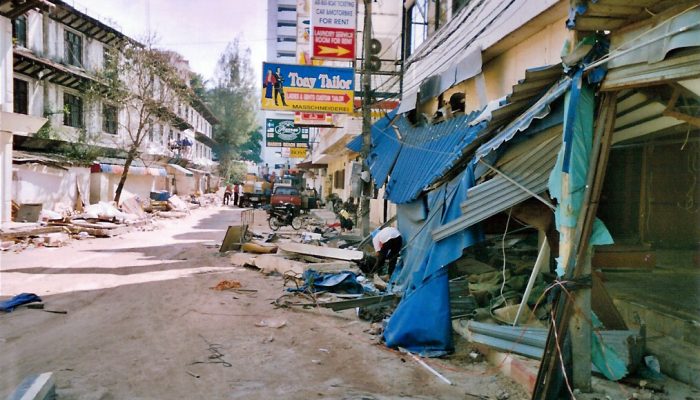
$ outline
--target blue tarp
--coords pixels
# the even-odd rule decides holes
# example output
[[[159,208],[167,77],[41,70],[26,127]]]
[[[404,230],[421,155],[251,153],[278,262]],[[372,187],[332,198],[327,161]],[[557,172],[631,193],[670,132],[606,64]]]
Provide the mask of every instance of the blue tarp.
[[[563,134],[563,144],[554,167],[550,175],[548,186],[551,197],[558,200],[555,215],[557,230],[561,233],[565,227],[575,229],[583,201],[589,166],[593,135],[594,105],[595,107],[594,90],[590,85],[586,85],[582,78],[582,71],[578,71],[574,77],[570,92],[566,94]],[[589,245],[604,245],[613,243],[612,237],[601,221],[596,218]],[[558,275],[564,275],[562,260],[558,259]],[[568,185],[562,184],[566,178]],[[561,237],[562,243],[565,238]]]
[[[355,273],[348,271],[344,271],[337,273],[323,273],[310,269],[304,272],[303,277],[306,285],[291,291],[305,291],[310,288],[313,292],[326,291],[335,293],[358,294],[363,293],[363,286],[357,280]]]
[[[461,214],[460,205],[466,198],[467,191],[474,183],[472,168],[468,168],[456,178],[415,201],[397,206],[398,228],[405,239],[405,248],[410,248],[411,252],[404,252],[402,266],[393,279],[393,290],[404,290],[404,296],[388,323],[384,333],[384,338],[388,347],[403,347],[413,352],[431,356],[437,356],[451,352],[453,348],[447,270],[447,265],[461,257],[463,249],[479,241],[482,235],[473,227],[437,243],[433,242],[431,233],[434,228],[458,218]]]
[[[35,294],[31,293],[22,293],[17,295],[10,299],[0,302],[0,311],[9,312],[13,311],[18,306],[30,303],[37,302],[42,302],[41,298]]]

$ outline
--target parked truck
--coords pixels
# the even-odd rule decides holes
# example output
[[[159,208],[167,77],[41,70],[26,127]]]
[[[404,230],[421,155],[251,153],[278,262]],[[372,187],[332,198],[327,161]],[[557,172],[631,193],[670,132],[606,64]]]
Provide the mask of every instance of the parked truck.
[[[269,203],[269,201],[272,189],[272,184],[264,179],[254,174],[247,174],[243,183],[243,189],[239,200],[241,207],[257,207]]]

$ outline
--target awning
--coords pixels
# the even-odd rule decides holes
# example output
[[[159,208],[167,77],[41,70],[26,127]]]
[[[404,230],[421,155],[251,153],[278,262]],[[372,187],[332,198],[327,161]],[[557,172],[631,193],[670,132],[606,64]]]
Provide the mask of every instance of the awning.
[[[513,206],[537,194],[544,192],[547,188],[549,174],[554,166],[561,143],[561,132],[558,130],[553,132],[543,133],[521,145],[527,148],[521,155],[496,167],[502,174],[498,174],[486,182],[468,189],[467,200],[461,204],[463,216],[432,231],[434,240],[439,241],[446,238]]]
[[[212,175],[211,174],[211,172],[197,169],[192,168],[188,168],[188,170],[196,174],[208,176]]]
[[[529,128],[534,119],[544,119],[550,113],[551,109],[550,105],[564,94],[569,88],[571,84],[571,78],[565,77],[553,86],[534,104],[525,111],[522,115],[506,126],[503,130],[490,140],[478,148],[475,153],[475,161],[477,161],[499,147],[505,142],[511,140],[516,134]],[[498,110],[494,110],[492,114],[496,114]]]
[[[193,173],[189,170],[179,165],[170,163],[171,164],[167,164],[167,167],[171,169],[173,173],[188,176],[193,176]]]
[[[140,175],[163,176],[168,176],[164,167],[152,167],[130,166],[128,173],[130,175]],[[91,173],[107,173],[119,175],[123,173],[124,169],[123,165],[100,163],[94,163],[91,167]]]

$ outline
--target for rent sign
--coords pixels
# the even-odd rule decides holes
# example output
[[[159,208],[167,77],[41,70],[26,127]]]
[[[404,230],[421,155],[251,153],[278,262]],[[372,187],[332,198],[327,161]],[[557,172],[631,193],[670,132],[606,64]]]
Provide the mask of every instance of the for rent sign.
[[[337,68],[318,66],[269,63],[263,63],[262,102],[262,108],[269,110],[298,111],[334,113],[353,113],[354,85],[354,70],[350,68]]]
[[[312,0],[311,19],[312,41],[312,57],[316,59],[354,60],[355,56],[356,1],[357,0]]]

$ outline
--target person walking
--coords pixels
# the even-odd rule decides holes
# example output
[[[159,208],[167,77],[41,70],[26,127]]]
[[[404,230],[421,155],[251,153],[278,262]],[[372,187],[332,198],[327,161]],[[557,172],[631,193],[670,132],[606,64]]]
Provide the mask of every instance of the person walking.
[[[232,193],[232,187],[230,183],[227,183],[225,189],[223,201],[223,205],[229,205],[230,200]]]
[[[233,204],[238,207],[239,205],[240,186],[239,182],[235,182],[234,186],[233,187]]]

